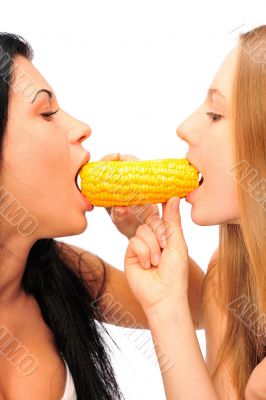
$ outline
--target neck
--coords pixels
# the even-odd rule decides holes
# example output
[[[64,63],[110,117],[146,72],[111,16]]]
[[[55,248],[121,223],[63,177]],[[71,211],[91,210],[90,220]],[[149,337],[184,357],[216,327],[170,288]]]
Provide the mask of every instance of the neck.
[[[21,236],[18,232],[11,234],[3,240],[0,241],[0,311],[15,303],[22,295],[24,293],[21,284],[29,252],[36,239]]]

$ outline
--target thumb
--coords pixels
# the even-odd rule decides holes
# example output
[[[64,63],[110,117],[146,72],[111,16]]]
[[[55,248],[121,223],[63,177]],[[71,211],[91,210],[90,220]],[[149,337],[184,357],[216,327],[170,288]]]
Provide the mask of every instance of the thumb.
[[[165,229],[164,233],[165,239],[162,244],[162,247],[171,250],[171,249],[176,251],[180,254],[187,251],[187,246],[184,238],[181,221],[180,210],[179,208],[180,204],[180,198],[176,197],[170,198],[163,209],[163,213],[162,218],[165,225]]]
[[[123,221],[125,216],[127,213],[127,208],[125,207],[112,207],[110,215],[114,223],[117,223]]]

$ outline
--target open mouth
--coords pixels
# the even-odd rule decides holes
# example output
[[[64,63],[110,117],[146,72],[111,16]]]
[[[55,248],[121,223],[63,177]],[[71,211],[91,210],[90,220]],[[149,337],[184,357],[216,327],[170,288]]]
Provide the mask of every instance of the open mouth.
[[[199,171],[197,167],[191,163],[189,159],[188,160],[190,165],[192,166],[198,171],[199,175],[198,181],[199,185],[200,186],[201,186],[204,180],[202,173],[200,172]]]
[[[75,177],[75,183],[77,188],[81,193],[81,179],[79,175],[79,171],[78,171]]]
[[[202,184],[204,180],[204,179],[201,173],[199,173],[199,186],[202,185]]]
[[[90,160],[90,153],[88,152],[87,151],[85,155],[79,166],[79,168],[75,176],[75,183],[78,190],[82,193],[81,190],[81,179],[79,175],[80,172],[84,165],[86,165]]]

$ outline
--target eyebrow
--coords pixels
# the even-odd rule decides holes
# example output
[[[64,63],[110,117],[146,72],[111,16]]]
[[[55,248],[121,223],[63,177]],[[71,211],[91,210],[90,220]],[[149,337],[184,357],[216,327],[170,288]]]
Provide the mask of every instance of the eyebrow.
[[[41,89],[36,92],[38,93],[36,93],[34,98],[31,102],[31,103],[35,103],[34,102],[39,94],[43,92],[47,93],[51,99],[53,95],[51,91],[47,89]]]
[[[226,102],[227,100],[218,89],[214,88],[210,88],[208,91],[208,95],[209,99],[213,94],[216,94],[223,98]]]

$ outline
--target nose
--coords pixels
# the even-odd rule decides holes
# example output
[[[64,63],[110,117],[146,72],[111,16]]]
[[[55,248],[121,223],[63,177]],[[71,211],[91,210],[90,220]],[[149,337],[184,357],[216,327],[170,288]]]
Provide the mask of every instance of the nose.
[[[177,127],[176,132],[177,136],[182,140],[187,141],[187,135],[186,137],[187,132],[186,123],[184,122],[182,123]]]
[[[90,126],[85,124],[86,126],[81,129],[80,136],[78,139],[79,142],[83,142],[81,141],[85,140],[91,136],[91,130]]]
[[[70,138],[70,141],[73,145],[73,143],[77,142],[81,143],[82,142],[91,136],[91,130],[90,126],[85,123],[76,120],[76,122],[72,127],[70,130],[69,134]]]
[[[194,145],[198,143],[199,139],[199,122],[196,117],[195,119],[195,114],[193,113],[183,122],[177,127],[176,132],[176,133],[178,137],[186,142],[190,145]]]

